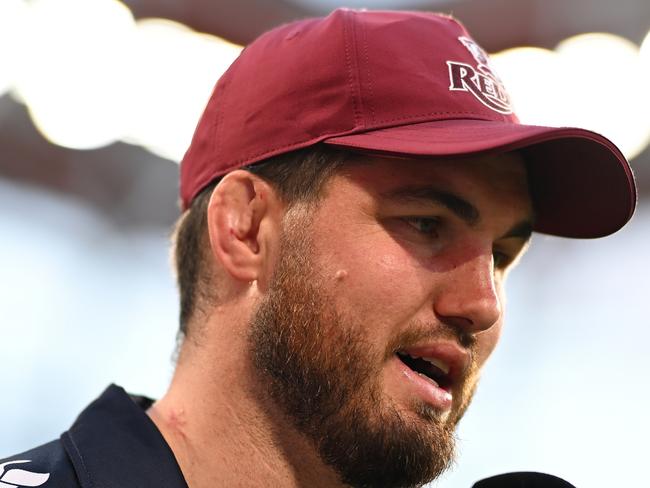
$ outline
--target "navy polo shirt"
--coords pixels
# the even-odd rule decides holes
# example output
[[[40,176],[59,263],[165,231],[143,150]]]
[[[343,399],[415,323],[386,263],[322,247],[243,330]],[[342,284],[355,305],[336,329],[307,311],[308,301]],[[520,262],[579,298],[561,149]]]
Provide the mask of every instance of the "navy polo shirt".
[[[15,456],[0,461],[0,488],[10,488],[28,486],[41,486],[45,488],[137,488],[151,487],[162,488],[188,488],[174,455],[155,425],[145,412],[153,402],[150,398],[128,395],[121,387],[111,385],[81,413],[70,429],[57,440]]]

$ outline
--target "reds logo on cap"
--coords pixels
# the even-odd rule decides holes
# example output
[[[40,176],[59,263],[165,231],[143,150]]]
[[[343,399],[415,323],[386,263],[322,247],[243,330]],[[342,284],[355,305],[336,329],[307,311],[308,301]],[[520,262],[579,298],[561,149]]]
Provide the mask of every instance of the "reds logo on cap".
[[[508,95],[502,82],[489,66],[489,59],[483,49],[470,38],[462,36],[457,39],[467,48],[477,62],[476,69],[468,64],[456,61],[446,61],[449,69],[450,84],[449,91],[467,91],[474,95],[482,104],[495,111],[502,114],[512,114],[513,110]]]

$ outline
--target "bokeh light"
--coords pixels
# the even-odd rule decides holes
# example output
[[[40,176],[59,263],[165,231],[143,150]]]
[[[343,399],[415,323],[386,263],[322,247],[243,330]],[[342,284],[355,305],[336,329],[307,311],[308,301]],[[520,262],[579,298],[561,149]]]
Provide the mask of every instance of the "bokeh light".
[[[643,76],[638,46],[627,39],[611,34],[601,33],[592,33],[572,37],[559,44],[556,50],[561,58],[560,74],[565,84],[565,90],[562,96],[567,106],[566,117],[567,124],[590,129],[603,134],[612,139],[629,159],[640,153],[650,140],[650,123],[648,117],[650,102],[646,83],[642,82]]]
[[[530,47],[523,47],[510,49],[494,55],[492,59],[496,71],[502,79],[510,94],[517,114],[522,123],[554,126],[563,124],[562,110],[558,110],[558,102],[554,95],[562,89],[562,82],[558,74],[559,62],[557,53],[546,49]]]
[[[650,108],[650,96],[643,87],[648,85],[647,75],[644,71],[638,47],[630,41],[611,34],[591,33],[572,37],[560,43],[554,51],[536,48],[517,48],[504,51],[493,56],[496,68],[512,96],[517,113],[523,123],[557,126],[577,126],[599,132],[614,141],[628,158],[638,155],[647,145],[650,140],[650,124],[647,113]]]
[[[15,95],[27,104],[33,122],[47,139],[58,145],[79,149],[95,148],[118,140],[122,135],[124,118],[129,116],[123,102],[123,94],[133,75],[129,68],[128,55],[133,42],[135,23],[130,11],[120,2],[113,0],[35,0],[29,3],[23,56],[25,60],[16,74]]]
[[[95,148],[121,141],[139,145],[160,156],[175,161],[182,159],[202,110],[218,78],[242,49],[215,36],[198,33],[179,23],[160,19],[146,19],[135,22],[129,8],[117,0],[0,0],[0,43],[7,48],[0,51],[0,95],[7,91],[26,105],[36,127],[50,141],[58,145],[79,149]],[[493,56],[495,67],[508,88],[521,121],[530,124],[583,127],[599,132],[613,140],[630,159],[650,144],[650,125],[647,114],[650,109],[650,95],[646,88],[650,82],[650,34],[640,48],[630,41],[612,34],[590,33],[566,39],[553,51],[531,47],[509,49]]]
[[[130,86],[128,126],[125,141],[141,145],[160,156],[179,162],[189,144],[196,124],[218,78],[239,53],[241,48],[213,36],[198,34],[179,23],[161,19],[148,19],[138,22],[133,53],[135,57],[133,64],[139,76],[133,78]]]
[[[643,77],[641,81],[642,86],[650,86],[650,30],[645,37],[641,45],[639,54],[641,66],[642,75]]]

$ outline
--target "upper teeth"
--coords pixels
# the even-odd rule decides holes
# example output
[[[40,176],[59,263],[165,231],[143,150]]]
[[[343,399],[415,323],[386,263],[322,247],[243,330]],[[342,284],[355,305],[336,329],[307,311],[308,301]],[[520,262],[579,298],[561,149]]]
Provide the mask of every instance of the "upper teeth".
[[[449,374],[450,368],[448,364],[441,360],[437,358],[431,357],[423,357],[415,355],[410,354],[411,357],[416,358],[420,358],[432,364],[441,370],[445,375]]]
[[[437,358],[429,357],[422,357],[422,359],[429,362],[441,370],[445,375],[449,373],[450,369],[449,365]]]

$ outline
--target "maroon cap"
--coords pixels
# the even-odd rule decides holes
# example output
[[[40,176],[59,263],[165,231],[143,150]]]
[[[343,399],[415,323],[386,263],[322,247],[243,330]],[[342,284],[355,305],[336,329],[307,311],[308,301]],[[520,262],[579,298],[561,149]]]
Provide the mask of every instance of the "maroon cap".
[[[570,237],[599,237],[618,231],[632,216],[636,203],[636,190],[632,171],[619,149],[605,137],[583,129],[540,127],[520,124],[514,114],[507,94],[485,53],[459,22],[449,16],[418,12],[382,11],[357,11],[340,8],[326,17],[287,24],[264,34],[246,48],[219,80],[181,164],[181,195],[183,208],[187,208],[194,197],[217,176],[267,158],[321,142],[350,150],[413,157],[460,157],[522,149],[529,168],[532,195],[537,215],[535,231]]]

